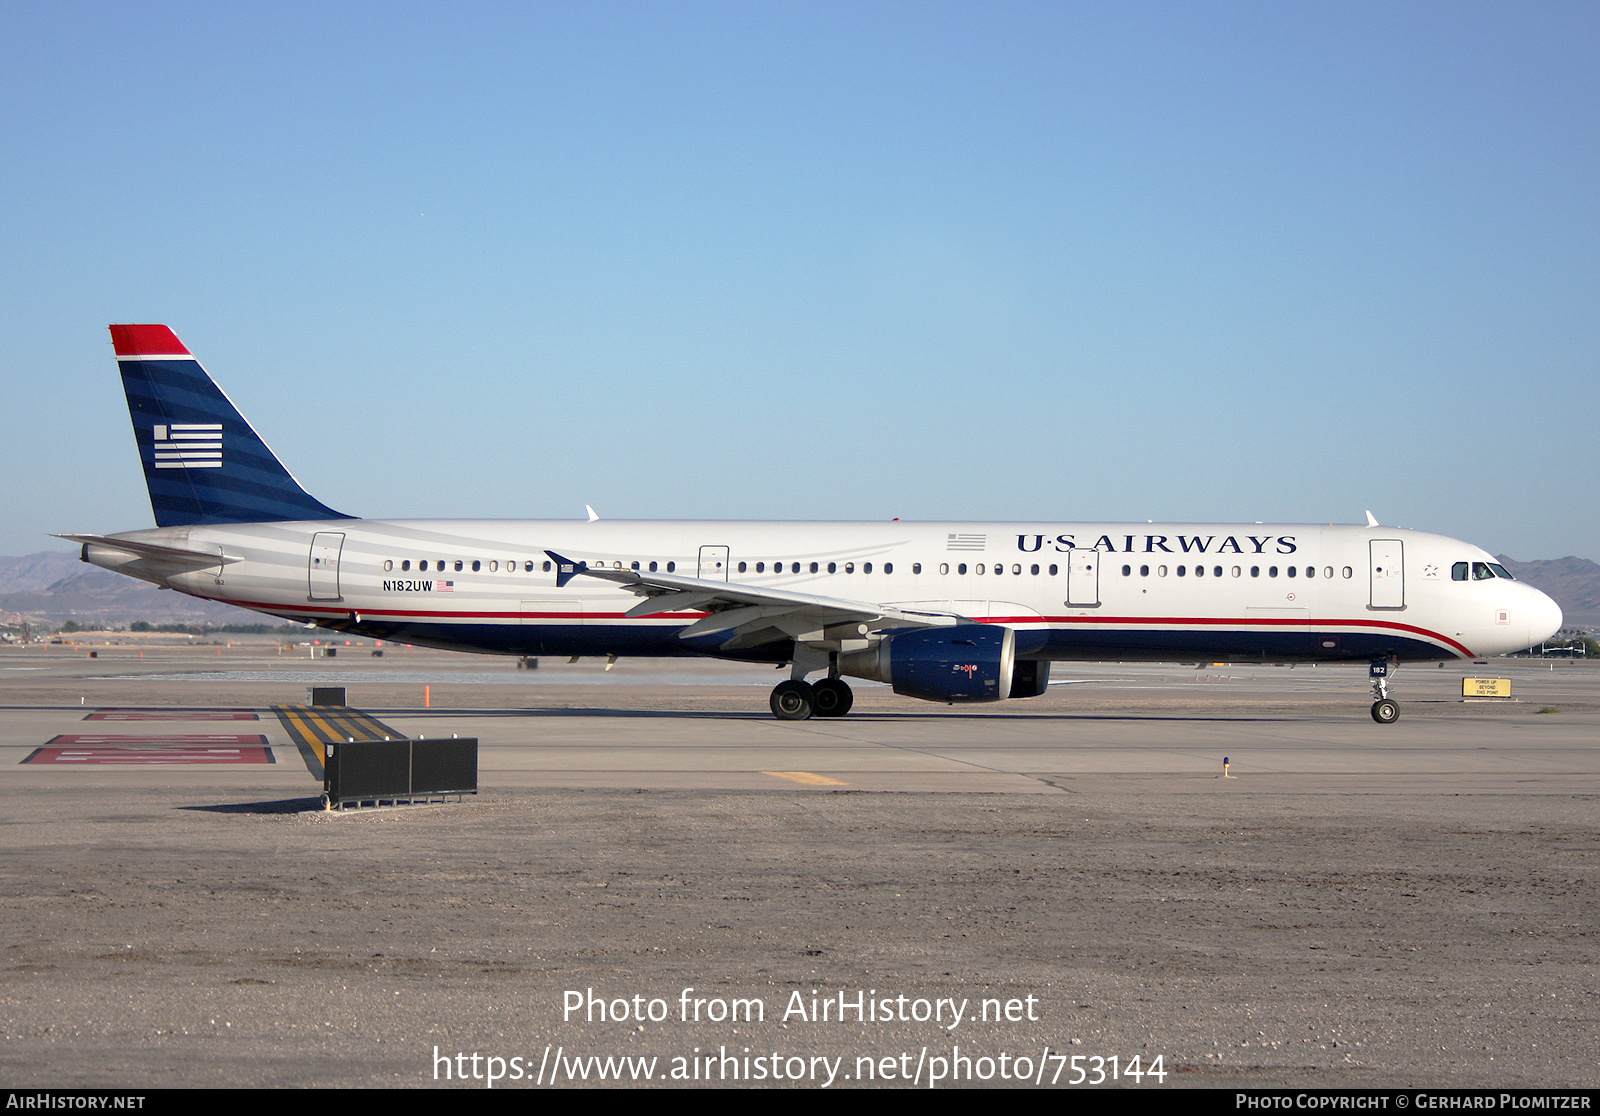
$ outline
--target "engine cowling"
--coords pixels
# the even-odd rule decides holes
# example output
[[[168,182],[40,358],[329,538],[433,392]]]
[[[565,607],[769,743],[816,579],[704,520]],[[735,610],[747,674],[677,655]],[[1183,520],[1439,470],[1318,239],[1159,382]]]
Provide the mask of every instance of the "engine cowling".
[[[943,628],[918,629],[889,635],[871,649],[839,656],[840,673],[890,683],[897,694],[938,702],[993,702],[1013,696],[1038,696],[1048,681],[1048,663],[1017,662],[1015,630],[997,625],[966,624]]]

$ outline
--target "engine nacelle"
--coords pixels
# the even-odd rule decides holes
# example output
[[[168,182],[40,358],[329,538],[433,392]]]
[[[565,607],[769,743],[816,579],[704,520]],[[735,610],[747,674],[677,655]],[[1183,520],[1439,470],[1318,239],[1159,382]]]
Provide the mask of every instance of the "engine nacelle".
[[[890,683],[897,694],[938,702],[991,702],[1014,696],[1039,696],[1048,684],[1048,663],[1016,660],[1016,632],[1008,627],[978,624],[965,624],[952,627],[909,630],[888,636],[872,649],[839,655],[840,673]]]

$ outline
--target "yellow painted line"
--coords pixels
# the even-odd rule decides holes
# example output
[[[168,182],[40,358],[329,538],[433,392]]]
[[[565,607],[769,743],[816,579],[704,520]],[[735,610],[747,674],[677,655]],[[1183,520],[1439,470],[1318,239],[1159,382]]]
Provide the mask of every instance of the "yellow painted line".
[[[300,710],[291,707],[284,710],[295,730],[316,755],[321,763],[326,766],[325,740],[309,722]]]
[[[325,771],[327,763],[327,749],[329,745],[343,743],[350,739],[363,741],[404,740],[404,736],[370,715],[357,710],[345,709],[336,713],[330,709],[323,711],[300,705],[273,706],[285,729],[296,742],[310,750]],[[322,774],[313,770],[312,775],[320,778]]]
[[[802,771],[764,771],[763,774],[807,785],[828,786],[852,786],[853,784],[834,779],[814,773]]]

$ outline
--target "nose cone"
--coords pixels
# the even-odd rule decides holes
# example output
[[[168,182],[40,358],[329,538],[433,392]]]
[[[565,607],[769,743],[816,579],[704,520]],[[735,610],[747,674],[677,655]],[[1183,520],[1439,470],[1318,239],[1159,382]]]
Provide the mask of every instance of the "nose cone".
[[[1525,607],[1529,622],[1529,646],[1539,644],[1548,639],[1561,629],[1563,622],[1563,614],[1558,604],[1547,595],[1527,586],[1531,599]]]

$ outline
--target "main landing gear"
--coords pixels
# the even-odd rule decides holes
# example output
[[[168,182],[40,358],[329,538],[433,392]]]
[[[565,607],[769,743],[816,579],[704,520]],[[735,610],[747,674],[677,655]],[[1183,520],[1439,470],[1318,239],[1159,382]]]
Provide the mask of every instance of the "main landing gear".
[[[1379,724],[1391,724],[1398,720],[1400,710],[1397,703],[1389,697],[1389,677],[1397,665],[1392,659],[1374,660],[1369,667],[1369,677],[1372,682],[1372,692],[1375,700],[1371,708],[1371,717]]]
[[[853,691],[841,678],[825,678],[813,684],[800,680],[789,680],[775,686],[770,696],[770,706],[774,716],[780,720],[804,720],[813,716],[824,717],[839,717],[848,713],[853,704]]]

